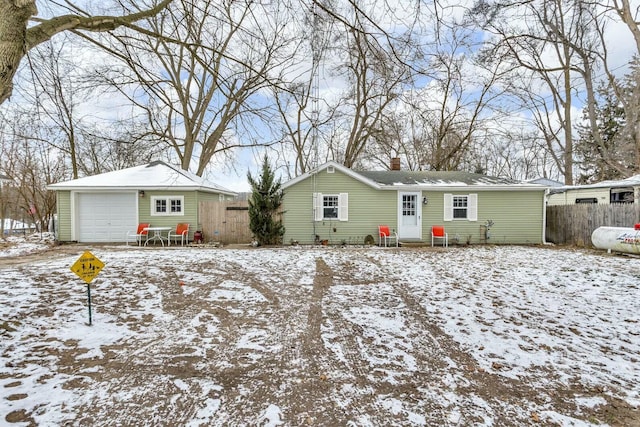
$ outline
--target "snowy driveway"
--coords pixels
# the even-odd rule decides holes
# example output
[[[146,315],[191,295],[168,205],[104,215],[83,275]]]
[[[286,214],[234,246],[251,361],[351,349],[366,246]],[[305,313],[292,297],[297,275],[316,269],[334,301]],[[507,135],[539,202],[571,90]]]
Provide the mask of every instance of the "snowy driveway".
[[[456,247],[441,249],[324,248],[240,249],[89,247],[106,265],[92,285],[93,326],[88,326],[86,287],[69,269],[86,247],[65,246],[34,256],[0,259],[0,424],[17,425],[273,425],[350,425],[354,426],[409,425],[640,425],[640,259],[591,252],[532,247]]]

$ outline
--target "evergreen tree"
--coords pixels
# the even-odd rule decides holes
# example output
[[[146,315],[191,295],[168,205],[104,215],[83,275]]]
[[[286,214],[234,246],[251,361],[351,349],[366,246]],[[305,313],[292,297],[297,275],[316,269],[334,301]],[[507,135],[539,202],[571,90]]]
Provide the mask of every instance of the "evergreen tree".
[[[576,144],[575,150],[581,170],[578,180],[578,184],[585,184],[607,180],[613,180],[623,178],[621,172],[610,167],[605,160],[605,156],[610,153],[620,154],[621,150],[619,146],[620,141],[619,134],[625,123],[625,112],[610,87],[599,88],[600,101],[596,108],[598,123],[598,130],[604,146],[599,146],[595,141],[591,128],[587,125],[578,125],[579,139]],[[587,120],[586,106],[583,112],[585,123]]]
[[[283,194],[280,180],[275,181],[275,174],[270,165],[267,156],[265,155],[262,167],[262,173],[259,180],[253,178],[250,172],[248,174],[248,180],[252,188],[252,192],[249,202],[249,206],[250,228],[257,241],[258,245],[270,245],[281,244],[285,229],[281,219],[276,219],[282,204]]]

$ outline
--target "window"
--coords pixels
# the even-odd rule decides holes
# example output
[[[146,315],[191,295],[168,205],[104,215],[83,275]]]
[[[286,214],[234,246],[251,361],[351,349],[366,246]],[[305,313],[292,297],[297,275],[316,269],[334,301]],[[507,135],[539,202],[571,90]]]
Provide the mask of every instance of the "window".
[[[314,219],[316,221],[330,220],[347,221],[348,219],[348,193],[329,194],[313,193]]]
[[[165,197],[151,197],[151,215],[158,216],[179,216],[184,215],[184,196],[167,196]]]
[[[417,196],[413,194],[408,195],[402,195],[402,217],[414,217],[417,215],[417,211],[416,207],[417,205],[416,200]]]
[[[468,196],[453,196],[453,219],[467,219]]]
[[[338,219],[339,196],[335,195],[323,195],[323,219]]]
[[[462,220],[473,221],[477,221],[477,194],[460,195],[444,194],[444,221]]]
[[[634,203],[634,191],[633,187],[627,187],[625,188],[612,188],[610,191],[610,203]]]

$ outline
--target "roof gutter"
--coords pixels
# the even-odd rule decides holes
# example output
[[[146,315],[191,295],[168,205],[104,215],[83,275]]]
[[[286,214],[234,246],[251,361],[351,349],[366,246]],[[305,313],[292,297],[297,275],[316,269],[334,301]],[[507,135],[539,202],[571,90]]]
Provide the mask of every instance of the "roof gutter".
[[[380,190],[395,191],[401,190],[414,191],[494,191],[498,190],[505,191],[547,191],[547,187],[535,186],[493,185],[453,185],[449,186],[445,185],[430,185],[426,184],[420,185],[402,185],[388,185],[380,186]]]

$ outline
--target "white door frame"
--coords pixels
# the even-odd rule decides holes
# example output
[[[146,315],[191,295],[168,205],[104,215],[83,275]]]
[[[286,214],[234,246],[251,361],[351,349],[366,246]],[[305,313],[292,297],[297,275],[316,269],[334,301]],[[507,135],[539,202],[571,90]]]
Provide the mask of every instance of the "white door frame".
[[[401,238],[422,240],[422,214],[421,191],[398,191],[398,237]]]

